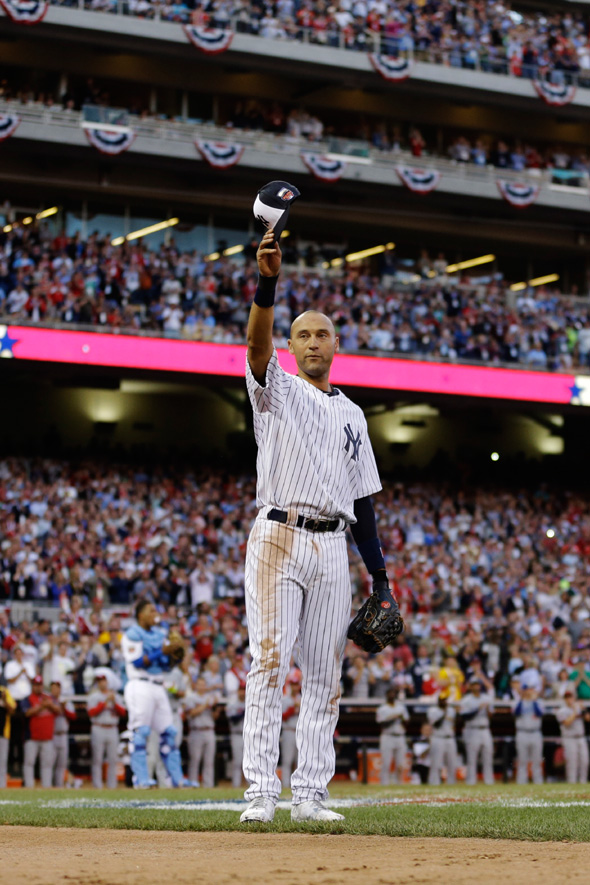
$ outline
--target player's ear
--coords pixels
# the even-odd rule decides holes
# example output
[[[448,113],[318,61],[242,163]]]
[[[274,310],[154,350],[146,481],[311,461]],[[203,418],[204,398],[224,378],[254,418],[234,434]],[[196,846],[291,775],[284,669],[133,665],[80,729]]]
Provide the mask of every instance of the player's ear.
[[[291,354],[294,354],[294,351],[291,339],[288,339],[288,349]]]
[[[335,352],[338,352],[339,350],[339,338],[337,335],[335,338]]]

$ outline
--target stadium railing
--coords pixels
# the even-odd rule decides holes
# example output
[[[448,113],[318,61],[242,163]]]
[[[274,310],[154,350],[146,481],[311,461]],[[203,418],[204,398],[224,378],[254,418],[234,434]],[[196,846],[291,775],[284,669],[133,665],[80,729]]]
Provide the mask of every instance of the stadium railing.
[[[516,79],[546,79],[555,84],[566,83],[590,89],[590,71],[551,70],[534,64],[515,64],[499,50],[499,54],[490,53],[488,47],[482,43],[464,52],[460,47],[445,49],[434,46],[427,49],[399,49],[398,39],[367,28],[352,35],[344,28],[324,31],[301,26],[296,23],[291,31],[284,36],[275,34],[262,34],[256,31],[256,24],[232,19],[217,22],[213,20],[212,26],[274,42],[310,44],[318,48],[328,48],[348,51],[387,54],[413,61],[472,71],[495,74]],[[161,22],[180,24],[191,24],[191,9],[182,10],[176,5],[173,16],[165,12],[171,8],[159,3],[143,4],[136,12],[128,0],[113,0],[107,4],[108,8],[101,9],[85,0],[49,0],[52,6],[90,12],[152,20],[155,24]]]
[[[559,208],[583,210],[580,197],[587,199],[590,192],[588,173],[545,169],[527,169],[522,171],[465,163],[426,154],[418,159],[405,150],[385,152],[369,147],[370,165],[356,165],[351,161],[343,173],[343,178],[352,177],[370,184],[402,186],[395,171],[396,165],[428,167],[441,173],[440,190],[461,195],[502,200],[497,183],[498,179],[515,182],[525,181],[540,188],[537,203]],[[129,150],[149,154],[199,160],[194,140],[221,142],[235,141],[247,148],[240,165],[267,169],[272,156],[272,168],[277,168],[277,156],[283,157],[285,168],[294,169],[294,163],[299,163],[303,172],[310,175],[300,156],[303,151],[324,155],[330,152],[330,139],[311,142],[303,137],[241,129],[193,120],[166,120],[130,116],[128,123],[138,137]],[[16,113],[22,120],[13,137],[39,141],[55,142],[90,148],[83,131],[83,114],[78,111],[15,101],[0,101],[0,113]]]

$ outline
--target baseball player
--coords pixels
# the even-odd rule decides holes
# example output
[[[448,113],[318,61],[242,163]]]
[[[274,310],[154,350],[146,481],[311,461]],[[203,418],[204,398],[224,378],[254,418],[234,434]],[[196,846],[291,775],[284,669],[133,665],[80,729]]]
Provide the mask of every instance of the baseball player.
[[[517,771],[517,783],[522,784],[528,783],[528,766],[530,761],[532,768],[532,777],[533,783],[539,784],[543,782],[542,766],[543,752],[542,719],[544,712],[542,704],[538,701],[536,689],[525,682],[521,684],[522,696],[513,706],[516,730],[516,749],[518,762]]]
[[[23,770],[23,785],[28,788],[32,788],[35,784],[34,771],[37,758],[40,757],[40,766],[41,784],[43,788],[50,788],[52,784],[53,760],[54,755],[53,740],[55,718],[60,709],[51,697],[43,692],[43,684],[42,677],[37,675],[32,679],[31,695],[22,702],[22,708],[26,721]]]
[[[378,707],[376,713],[376,720],[381,726],[380,740],[379,744],[381,757],[381,764],[380,781],[382,785],[388,785],[392,783],[400,783],[406,762],[407,747],[404,723],[409,719],[406,707],[398,698],[399,692],[397,688],[389,688],[386,695],[386,702]],[[393,775],[390,771],[392,759],[396,763]]]
[[[54,754],[53,765],[53,784],[57,787],[64,787],[65,773],[68,767],[69,751],[69,731],[70,723],[76,719],[76,714],[73,702],[61,699],[61,681],[53,680],[50,686],[51,696],[59,711],[55,715],[53,741]]]
[[[557,709],[556,717],[559,722],[565,759],[566,779],[568,783],[586,783],[588,778],[589,753],[585,730],[585,722],[590,720],[590,715],[575,697],[575,691],[574,687],[567,687],[564,693],[562,706]]]
[[[490,726],[490,716],[493,711],[493,698],[489,692],[482,693],[482,682],[477,678],[473,677],[468,684],[468,691],[460,702],[459,710],[464,723],[463,735],[466,757],[466,784],[475,786],[477,779],[477,766],[480,756],[482,765],[484,783],[490,785],[494,783],[493,770],[493,741]]]
[[[231,781],[233,787],[241,788],[242,782],[243,750],[244,745],[243,736],[243,731],[245,708],[245,698],[246,682],[242,679],[237,690],[228,697],[226,707],[226,716],[229,727],[231,751],[232,755],[231,766]]]
[[[248,541],[245,576],[246,606],[252,664],[247,681],[244,733],[244,773],[250,785],[245,794],[250,804],[240,818],[242,822],[272,822],[281,784],[277,775],[282,693],[294,645],[298,639],[303,688],[296,734],[298,765],[291,778],[293,801],[291,817],[294,821],[337,821],[343,817],[321,804],[328,796],[327,786],[335,771],[334,732],[338,717],[341,668],[350,614],[351,590],[345,530],[351,525],[356,545],[374,581],[383,580],[388,594],[382,605],[398,607],[389,589],[370,496],[382,489],[363,412],[331,384],[328,376],[339,342],[330,318],[314,310],[304,312],[293,321],[289,349],[298,364],[296,377],[281,369],[273,342],[274,295],[281,263],[278,226],[263,236],[257,254],[259,281],[248,322],[247,387],[254,414],[254,428],[258,449],[257,518]],[[293,190],[276,181],[270,199],[274,207],[292,198]]]
[[[452,784],[456,783],[457,753],[457,746],[455,733],[456,713],[456,705],[450,701],[442,692],[439,696],[437,705],[428,708],[427,717],[428,721],[432,726],[431,749],[431,762],[428,783],[432,785],[440,785],[442,768],[446,765],[446,784]]]
[[[117,785],[117,764],[119,741],[119,720],[126,712],[122,698],[109,688],[107,676],[103,673],[96,677],[95,686],[87,700],[87,709],[91,724],[92,776],[93,786],[98,789],[103,788],[103,762],[107,762],[107,787],[114,790]]]
[[[188,742],[189,766],[189,781],[193,784],[198,784],[199,770],[202,764],[201,786],[212,789],[215,785],[214,770],[216,743],[215,722],[219,714],[219,696],[217,692],[208,690],[207,682],[203,676],[198,676],[193,687],[187,694],[183,701],[183,715],[189,726]]]
[[[300,692],[301,688],[300,683],[295,681],[287,681],[282,701],[282,724],[280,740],[281,762],[281,779],[283,787],[289,787],[292,773],[295,767],[297,757],[296,732],[299,715],[301,696]]]
[[[0,684],[0,789],[6,788],[7,778],[8,760],[11,718],[17,708],[16,702],[6,687]]]
[[[148,775],[147,758],[147,742],[152,729],[159,737],[159,751],[174,788],[183,785],[180,751],[176,745],[176,730],[173,725],[171,710],[166,689],[163,684],[164,674],[170,670],[170,655],[183,646],[183,641],[180,636],[167,636],[167,631],[159,625],[160,617],[154,604],[145,599],[136,604],[135,614],[137,622],[124,633],[122,644],[128,681],[125,686],[124,696],[129,718],[128,726],[133,734],[133,745],[131,760],[135,788],[144,789],[154,786]]]

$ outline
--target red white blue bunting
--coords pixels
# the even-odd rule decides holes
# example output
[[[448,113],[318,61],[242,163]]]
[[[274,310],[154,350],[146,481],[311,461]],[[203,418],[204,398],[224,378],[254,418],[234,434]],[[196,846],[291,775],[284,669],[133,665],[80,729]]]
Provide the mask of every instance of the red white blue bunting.
[[[0,0],[0,5],[10,19],[17,23],[30,25],[40,22],[46,14],[49,6],[48,0]]]
[[[439,183],[442,174],[438,170],[404,166],[396,166],[395,169],[398,176],[404,185],[414,193],[425,194],[429,193],[435,190]]]
[[[498,179],[497,185],[502,197],[512,205],[516,207],[525,207],[533,204],[536,200],[540,190],[539,186],[532,185],[527,183],[509,181]]]
[[[8,138],[14,133],[21,121],[17,115],[13,114],[0,114],[0,142]]]
[[[210,142],[196,139],[195,144],[196,148],[202,156],[212,167],[221,169],[230,167],[235,165],[240,161],[246,146],[236,143]]]
[[[563,106],[572,102],[576,93],[576,85],[557,84],[551,83],[544,80],[532,80],[533,86],[538,96],[544,100],[547,105],[554,106]]]
[[[308,152],[301,152],[301,158],[304,164],[315,177],[323,181],[330,182],[335,182],[341,178],[346,168],[346,162],[339,160],[333,160],[319,154]]]
[[[88,127],[84,127],[85,133],[90,144],[101,152],[110,156],[121,154],[129,148],[135,139],[136,134],[132,129],[125,132],[118,132],[107,129],[96,129]]]
[[[402,81],[408,78],[411,74],[412,62],[407,59],[379,54],[370,53],[368,57],[371,64],[376,71],[385,79],[389,81]]]
[[[229,47],[233,38],[233,32],[225,29],[200,27],[187,25],[183,25],[183,29],[190,42],[198,49],[208,54],[217,54],[226,51]]]

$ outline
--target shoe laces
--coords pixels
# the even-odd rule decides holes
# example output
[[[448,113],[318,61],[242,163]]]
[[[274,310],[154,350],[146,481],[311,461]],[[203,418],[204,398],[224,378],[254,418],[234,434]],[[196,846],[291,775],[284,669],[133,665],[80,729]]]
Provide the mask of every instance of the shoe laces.
[[[265,807],[265,804],[268,800],[264,797],[258,797],[254,799],[253,799],[251,803],[251,808],[256,808]]]

